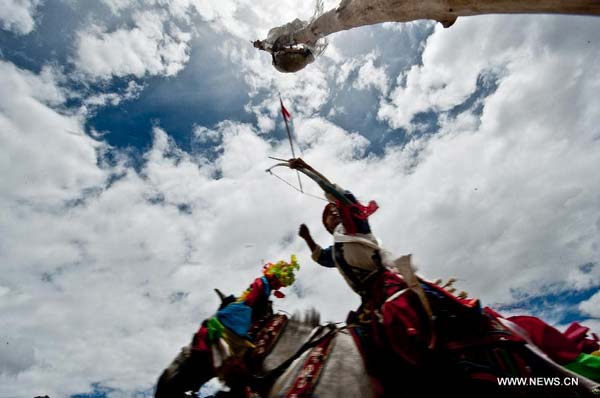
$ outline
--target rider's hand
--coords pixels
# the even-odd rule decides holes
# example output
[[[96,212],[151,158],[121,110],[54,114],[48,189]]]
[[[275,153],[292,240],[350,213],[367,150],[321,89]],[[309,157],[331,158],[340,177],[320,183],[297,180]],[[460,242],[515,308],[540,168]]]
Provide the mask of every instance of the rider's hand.
[[[308,165],[300,158],[293,158],[288,160],[289,167],[293,169],[303,168],[307,168]]]
[[[308,228],[305,224],[301,224],[299,228],[299,230],[298,235],[304,239],[306,239],[310,237],[310,232]]]

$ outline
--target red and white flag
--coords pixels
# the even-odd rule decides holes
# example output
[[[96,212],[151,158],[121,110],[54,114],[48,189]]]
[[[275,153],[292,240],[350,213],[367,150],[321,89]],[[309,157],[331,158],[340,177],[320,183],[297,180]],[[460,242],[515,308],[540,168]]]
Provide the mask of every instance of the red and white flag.
[[[283,104],[283,103],[280,97],[281,111],[283,116],[286,121],[290,119],[291,119],[291,115],[288,110],[287,110]]]
[[[287,134],[291,149],[293,159],[294,158],[296,158],[292,137],[292,135],[289,127],[288,120],[291,119],[291,115],[287,109],[285,107],[281,98],[281,96],[279,96],[280,100],[281,110],[285,124]],[[304,193],[303,192],[302,184],[298,170],[296,170],[297,175],[300,189],[300,192]]]

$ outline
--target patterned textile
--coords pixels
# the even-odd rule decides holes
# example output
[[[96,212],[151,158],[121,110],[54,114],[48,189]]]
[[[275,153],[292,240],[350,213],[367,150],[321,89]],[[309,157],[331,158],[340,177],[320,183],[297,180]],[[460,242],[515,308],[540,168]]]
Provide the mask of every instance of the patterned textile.
[[[272,316],[265,322],[263,327],[257,332],[255,339],[255,349],[252,354],[253,360],[258,361],[262,360],[270,352],[286,325],[288,320],[287,316],[283,314],[276,314]]]
[[[312,393],[318,382],[319,377],[322,371],[329,354],[332,347],[332,342],[335,336],[335,333],[330,333],[318,344],[312,349],[308,357],[305,361],[294,383],[284,396],[287,398],[312,398]]]

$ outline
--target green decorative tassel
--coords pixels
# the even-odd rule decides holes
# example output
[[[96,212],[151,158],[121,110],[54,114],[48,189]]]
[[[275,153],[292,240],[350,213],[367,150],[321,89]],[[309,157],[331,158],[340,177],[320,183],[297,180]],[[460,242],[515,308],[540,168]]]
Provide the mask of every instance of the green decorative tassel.
[[[600,382],[600,357],[583,353],[577,357],[575,361],[565,365],[566,368],[574,372],[597,382]]]
[[[209,341],[212,342],[216,341],[221,338],[224,328],[223,324],[215,317],[211,317],[207,322],[208,333]]]

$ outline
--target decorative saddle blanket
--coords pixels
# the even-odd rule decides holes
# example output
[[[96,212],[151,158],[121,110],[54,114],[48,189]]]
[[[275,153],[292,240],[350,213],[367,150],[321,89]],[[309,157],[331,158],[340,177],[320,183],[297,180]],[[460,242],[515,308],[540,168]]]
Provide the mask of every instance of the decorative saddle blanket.
[[[311,350],[302,367],[298,374],[296,379],[285,395],[282,395],[286,398],[313,398],[313,393],[330,352],[333,345],[332,343],[335,337],[336,333],[329,333]]]
[[[252,353],[251,358],[253,362],[257,363],[263,360],[267,356],[274,346],[285,327],[288,321],[288,317],[283,314],[274,314],[267,319],[267,320],[252,328],[250,333],[254,340],[255,348]]]

